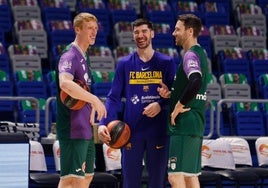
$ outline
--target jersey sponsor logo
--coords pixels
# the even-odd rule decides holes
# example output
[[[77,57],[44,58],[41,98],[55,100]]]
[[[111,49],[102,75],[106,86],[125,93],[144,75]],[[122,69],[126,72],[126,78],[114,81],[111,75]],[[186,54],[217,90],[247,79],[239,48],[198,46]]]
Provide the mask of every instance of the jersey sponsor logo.
[[[141,96],[141,98],[138,98],[140,97],[136,94],[134,94],[132,98],[131,96],[131,102],[134,104],[136,104],[140,102],[143,103],[151,103],[156,101],[160,99],[160,96],[158,95],[154,96],[150,95],[146,96]]]
[[[198,67],[198,62],[193,60],[188,60],[187,64],[188,66],[188,68],[194,68]]]
[[[141,70],[144,71],[148,70],[150,67],[143,68],[142,66]]]
[[[75,170],[76,172],[83,171],[81,170],[83,169],[79,168]]]
[[[129,84],[159,84],[162,79],[162,71],[144,71],[146,72],[138,71],[130,71],[129,74]]]
[[[160,96],[158,95],[154,96],[150,95],[146,96],[142,96],[141,99],[141,103],[150,103],[155,102],[155,101],[160,99]]]
[[[158,150],[165,147],[163,146],[165,145],[156,145],[155,149],[156,148]]]
[[[70,61],[64,61],[60,67],[61,72],[63,70],[67,70],[71,69],[72,65],[72,62]]]
[[[132,98],[131,96],[131,101],[133,104],[137,104],[140,100],[138,96],[135,94]]]
[[[197,94],[196,96],[196,100],[202,100],[206,101],[207,99],[206,92],[203,94]]]
[[[168,168],[172,169],[173,170],[177,169],[176,168],[177,157],[170,157],[168,161]]]

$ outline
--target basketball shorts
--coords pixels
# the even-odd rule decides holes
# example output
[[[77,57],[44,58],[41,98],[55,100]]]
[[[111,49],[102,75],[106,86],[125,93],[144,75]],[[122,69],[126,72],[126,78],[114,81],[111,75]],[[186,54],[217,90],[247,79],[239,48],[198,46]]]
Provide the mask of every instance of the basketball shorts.
[[[60,146],[60,157],[61,173],[61,177],[68,176],[76,176],[80,177],[81,176],[83,177],[88,174],[93,174],[94,170],[95,152],[95,148],[94,139],[88,140],[74,139],[76,140],[59,140]]]
[[[196,176],[200,174],[201,172],[201,155],[202,139],[201,137],[193,136],[179,135],[175,135],[170,137],[169,159],[168,160],[168,173],[182,173],[187,176]]]

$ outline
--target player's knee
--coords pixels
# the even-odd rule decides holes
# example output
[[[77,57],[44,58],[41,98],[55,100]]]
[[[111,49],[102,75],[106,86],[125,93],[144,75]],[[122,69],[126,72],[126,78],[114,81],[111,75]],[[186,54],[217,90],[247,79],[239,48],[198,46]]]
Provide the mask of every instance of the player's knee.
[[[168,177],[169,183],[172,185],[178,185],[178,183],[183,183],[184,181],[184,175],[182,174],[169,174]]]
[[[169,173],[168,178],[168,180],[171,185],[174,185],[176,182],[176,176],[171,174],[171,176]]]

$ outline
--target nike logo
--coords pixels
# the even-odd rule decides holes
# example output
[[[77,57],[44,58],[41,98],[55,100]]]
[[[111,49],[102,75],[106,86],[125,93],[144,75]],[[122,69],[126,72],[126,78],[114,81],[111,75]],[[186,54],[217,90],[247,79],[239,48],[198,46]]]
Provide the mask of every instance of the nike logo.
[[[142,71],[145,71],[149,69],[149,67],[145,67],[147,68],[141,68]]]
[[[78,172],[82,170],[83,169],[79,168],[74,171]]]
[[[160,149],[164,147],[164,145],[156,145],[156,149]]]

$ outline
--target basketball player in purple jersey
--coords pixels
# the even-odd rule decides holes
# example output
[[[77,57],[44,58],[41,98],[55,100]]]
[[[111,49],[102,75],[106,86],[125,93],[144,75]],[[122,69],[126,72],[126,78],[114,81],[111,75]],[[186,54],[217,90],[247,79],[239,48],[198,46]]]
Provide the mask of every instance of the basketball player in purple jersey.
[[[122,98],[126,98],[123,121],[127,123],[131,129],[131,135],[130,142],[122,150],[122,160],[123,188],[140,188],[143,168],[143,159],[148,173],[148,186],[151,188],[163,188],[166,180],[167,160],[169,138],[166,133],[167,114],[168,106],[168,100],[161,97],[157,90],[160,82],[165,82],[170,89],[173,82],[176,68],[171,57],[155,51],[152,46],[152,40],[154,36],[153,24],[149,21],[145,19],[137,19],[133,24],[133,38],[137,47],[137,51],[121,58],[117,64],[114,80],[106,101],[107,117],[102,119],[99,125],[98,133],[100,139],[107,143],[109,142],[110,138],[106,125],[111,121],[117,118],[117,113],[121,103]]]
[[[104,105],[98,98],[98,97],[85,90],[73,81],[77,79],[81,81],[85,84],[90,84],[90,74],[87,62],[86,52],[89,46],[94,45],[98,29],[97,19],[94,15],[87,13],[80,13],[74,18],[73,25],[76,36],[74,41],[66,48],[59,61],[56,72],[57,74],[56,79],[58,92],[57,93],[57,119],[56,126],[60,147],[60,154],[61,176],[58,188],[88,188],[92,180],[94,170],[95,148],[93,136],[93,132],[91,124],[95,115],[97,111],[97,119],[99,120],[106,117],[106,110]],[[74,98],[88,102],[89,103],[79,110],[70,110],[61,102],[59,94],[62,89],[64,91],[69,95]]]

